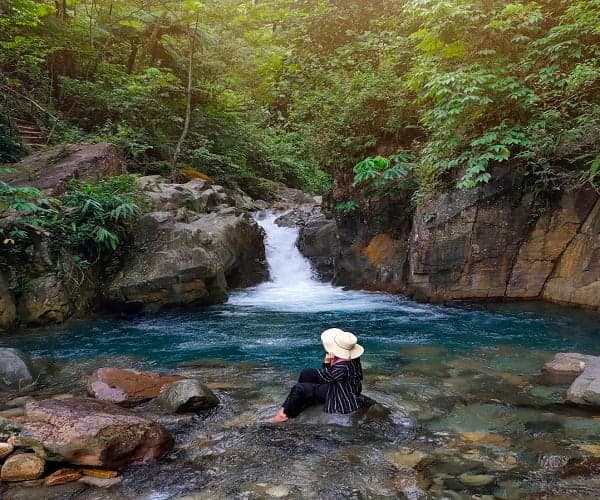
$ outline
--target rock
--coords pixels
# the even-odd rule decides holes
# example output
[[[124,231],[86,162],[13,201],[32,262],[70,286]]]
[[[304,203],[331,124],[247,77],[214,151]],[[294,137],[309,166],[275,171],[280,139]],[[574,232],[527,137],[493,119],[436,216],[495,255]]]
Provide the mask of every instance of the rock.
[[[112,468],[159,457],[171,449],[174,441],[164,427],[139,415],[115,405],[87,398],[73,398],[68,400],[61,401],[50,399],[28,404],[26,409],[29,422],[24,425],[21,435],[22,439],[30,444],[39,455],[54,461],[62,461],[78,465],[106,467]]]
[[[75,178],[85,181],[97,181],[105,177],[119,174],[124,172],[125,159],[119,149],[112,144],[106,143],[96,144],[74,144],[67,146],[56,146],[28,156],[13,166],[15,173],[10,180],[11,184],[18,186],[30,185],[41,190],[47,195],[56,196],[64,193],[68,180]]]
[[[557,353],[553,359],[545,364],[542,370],[546,373],[552,375],[571,377],[573,379],[579,375],[584,371],[586,364],[593,360],[595,356],[591,356],[575,353]]]
[[[278,200],[287,204],[290,206],[301,205],[315,205],[316,203],[313,197],[307,194],[300,190],[288,187],[283,184],[279,184],[277,189],[276,196]]]
[[[15,324],[17,317],[16,307],[12,293],[11,293],[6,279],[2,273],[0,273],[0,331],[11,329]]]
[[[568,245],[562,254],[546,283],[541,298],[555,302],[566,304],[575,304],[596,309],[600,309],[600,200],[595,192],[588,197],[594,200],[594,194],[596,200],[595,204],[583,222],[578,227],[577,234],[570,240]]]
[[[134,241],[133,248],[121,271],[108,285],[106,292],[108,299],[116,305],[154,310],[167,306],[191,304],[211,304],[225,301],[228,287],[248,286],[265,280],[267,273],[262,229],[246,214],[232,208],[215,213],[199,216],[187,222],[177,222],[173,214],[166,212],[156,212],[144,215],[134,229]]]
[[[340,251],[336,224],[335,221],[328,219],[321,212],[319,208],[315,208],[305,219],[304,225],[301,225],[297,242],[297,246],[300,252],[309,260],[320,277],[325,280],[331,280],[334,278],[336,258]]]
[[[12,348],[0,348],[0,387],[6,389],[19,389],[34,382],[34,378],[30,360],[22,351]]]
[[[184,378],[177,375],[160,375],[155,373],[109,367],[97,369],[88,379],[87,388],[88,394],[99,400],[119,404],[125,406],[132,406],[159,396],[163,386]]]
[[[596,357],[595,359],[586,363],[583,373],[576,378],[567,391],[567,400],[573,403],[586,406],[600,407],[600,357]]]
[[[598,444],[577,444],[577,447],[586,453],[591,455],[595,457],[600,457],[600,445]]]
[[[78,470],[84,475],[104,479],[108,479],[113,478],[118,476],[118,471],[103,469],[82,468]]]
[[[175,413],[196,412],[209,409],[215,407],[219,404],[219,400],[211,390],[203,384],[194,379],[186,379],[173,382],[163,387],[158,400],[159,405],[171,412]]]
[[[17,481],[24,481],[38,479],[43,475],[45,467],[45,460],[32,453],[23,453],[10,456],[3,464],[0,473],[0,478],[4,481],[12,482]]]
[[[0,443],[0,460],[3,459],[12,453],[14,449],[13,445],[9,443]]]
[[[388,453],[386,457],[391,463],[400,468],[405,467],[411,468],[415,467],[425,460],[428,456],[427,454],[417,450],[412,450],[408,450],[400,451],[393,451]]]
[[[87,485],[96,487],[101,488],[109,488],[114,486],[120,483],[121,481],[120,477],[106,478],[101,478],[90,476],[84,476],[79,479],[79,482]]]
[[[481,432],[462,432],[460,435],[462,439],[471,443],[485,444],[496,445],[507,449],[510,445],[510,440],[507,438],[498,434],[489,433]]]
[[[467,486],[474,487],[480,487],[488,485],[495,481],[495,477],[491,475],[485,474],[472,474],[464,473],[459,476],[460,481]]]
[[[68,293],[59,278],[54,274],[48,274],[31,280],[28,284],[18,304],[18,313],[21,322],[30,325],[42,325],[48,323],[61,323],[70,317],[73,313]]]
[[[139,182],[142,187],[147,191],[156,209],[161,211],[168,210],[173,211],[182,208],[186,208],[198,213],[204,213],[214,209],[220,205],[228,205],[235,204],[235,199],[231,197],[227,194],[222,186],[211,185],[209,182],[201,179],[193,179],[184,184],[167,183],[155,178],[157,176],[142,177]],[[246,202],[246,198],[241,197],[240,202]]]
[[[47,486],[51,486],[63,484],[76,481],[81,478],[82,474],[78,471],[73,469],[63,468],[54,472],[48,476],[45,480],[44,484]]]
[[[284,498],[290,494],[289,488],[283,485],[272,485],[265,488],[265,492],[269,497],[278,498]]]

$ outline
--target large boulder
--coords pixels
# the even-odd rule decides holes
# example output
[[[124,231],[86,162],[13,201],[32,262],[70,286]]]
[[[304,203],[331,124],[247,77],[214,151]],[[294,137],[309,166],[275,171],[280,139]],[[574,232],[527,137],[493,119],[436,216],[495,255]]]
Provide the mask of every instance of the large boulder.
[[[120,272],[107,286],[106,295],[111,302],[137,308],[156,309],[169,305],[200,304],[213,304],[226,300],[228,287],[253,285],[265,279],[267,274],[262,229],[246,214],[234,208],[230,208],[206,215],[189,214],[182,218],[170,212],[155,212],[144,215],[134,230],[134,240],[133,247]]]
[[[17,318],[16,307],[13,296],[9,289],[8,284],[4,277],[0,272],[0,331],[10,329],[14,324]]]
[[[325,280],[332,280],[335,272],[335,264],[340,251],[337,228],[335,221],[327,218],[317,207],[306,217],[304,222],[300,227],[297,243],[298,250],[308,259],[319,276]],[[285,225],[286,220],[282,219]]]
[[[0,388],[5,389],[19,389],[32,383],[34,378],[30,360],[24,353],[17,349],[11,348],[0,348]]]
[[[163,386],[184,378],[177,375],[161,375],[149,372],[141,372],[134,370],[106,367],[97,370],[88,378],[87,393],[99,400],[119,404],[125,406],[132,406],[151,399],[159,395]]]
[[[600,357],[594,357],[594,359],[588,361],[582,374],[577,377],[568,390],[567,395],[567,400],[573,403],[585,406],[600,407]]]
[[[196,412],[210,409],[218,405],[219,401],[215,394],[205,385],[194,379],[186,379],[173,382],[163,387],[160,395],[157,400],[160,406],[171,412],[175,413]]]
[[[28,185],[36,187],[51,196],[56,196],[61,194],[65,191],[67,182],[72,178],[76,178],[86,181],[97,181],[107,176],[116,175],[123,172],[125,163],[123,155],[115,145],[108,143],[100,143],[96,144],[75,144],[67,146],[58,146],[44,150],[28,156],[13,166],[15,174],[8,181],[15,185]]]
[[[49,460],[69,462],[76,465],[95,466],[112,468],[160,457],[172,448],[173,440],[165,428],[159,424],[132,412],[112,404],[86,398],[73,398],[64,400],[51,399],[28,403],[25,408],[28,421],[24,426],[21,435],[22,441],[35,449],[37,454]]]
[[[61,323],[70,317],[72,313],[71,302],[68,293],[60,279],[54,274],[46,274],[28,282],[20,299],[18,306],[19,318],[22,323],[30,325],[40,325],[50,323]]]

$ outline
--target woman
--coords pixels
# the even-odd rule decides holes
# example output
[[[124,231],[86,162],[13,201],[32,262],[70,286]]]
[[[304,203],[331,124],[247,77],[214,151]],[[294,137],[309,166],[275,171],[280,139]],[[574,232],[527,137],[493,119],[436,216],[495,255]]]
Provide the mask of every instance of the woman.
[[[361,395],[363,378],[360,357],[364,351],[363,347],[358,344],[356,336],[337,328],[333,328],[324,331],[320,337],[326,352],[322,369],[305,369],[301,372],[298,383],[294,385],[279,411],[271,421],[276,422],[284,422],[299,415],[306,408],[313,405],[324,403],[324,411],[328,413],[349,413],[366,405],[368,400]]]

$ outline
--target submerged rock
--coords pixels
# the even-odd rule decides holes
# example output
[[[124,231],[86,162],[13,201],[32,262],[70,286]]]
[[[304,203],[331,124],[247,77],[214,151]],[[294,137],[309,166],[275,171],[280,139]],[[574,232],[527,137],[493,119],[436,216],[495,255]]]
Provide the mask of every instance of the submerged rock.
[[[90,377],[87,386],[88,394],[99,400],[119,404],[125,406],[132,406],[156,397],[160,394],[162,388],[166,385],[184,378],[178,375],[160,375],[155,373],[110,367],[97,369]]]
[[[78,465],[109,467],[115,467],[159,457],[171,449],[173,440],[165,428],[150,420],[115,405],[86,398],[74,398],[62,401],[50,399],[27,404],[26,409],[29,421],[24,426],[20,437],[39,454],[49,460],[66,462]]]
[[[33,372],[29,358],[20,350],[12,348],[0,348],[0,388],[9,389],[19,389],[32,383],[34,379]]]
[[[157,401],[159,405],[171,412],[175,413],[194,412],[205,410],[215,407],[219,404],[219,400],[211,390],[197,380],[193,379],[186,379],[173,382],[163,387]]]
[[[43,475],[45,467],[45,460],[32,453],[22,453],[20,454],[12,455],[5,461],[0,472],[0,478],[4,481],[12,482],[15,481],[24,481],[38,479]]]

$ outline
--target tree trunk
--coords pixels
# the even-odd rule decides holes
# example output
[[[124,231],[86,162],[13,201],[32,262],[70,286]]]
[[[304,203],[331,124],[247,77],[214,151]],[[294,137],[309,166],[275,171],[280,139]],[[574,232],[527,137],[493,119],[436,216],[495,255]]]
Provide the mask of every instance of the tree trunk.
[[[131,46],[130,53],[127,64],[127,74],[131,74],[133,71],[135,64],[137,54],[139,45],[138,46],[138,41],[137,39],[135,40],[131,40],[130,42]]]
[[[176,182],[176,163],[181,150],[182,145],[186,137],[189,130],[191,115],[192,87],[193,79],[193,60],[199,20],[199,16],[197,13],[195,24],[193,31],[190,31],[188,63],[188,78],[186,96],[186,114],[184,122],[184,126],[180,137],[176,145],[171,162],[171,176],[172,182]]]

